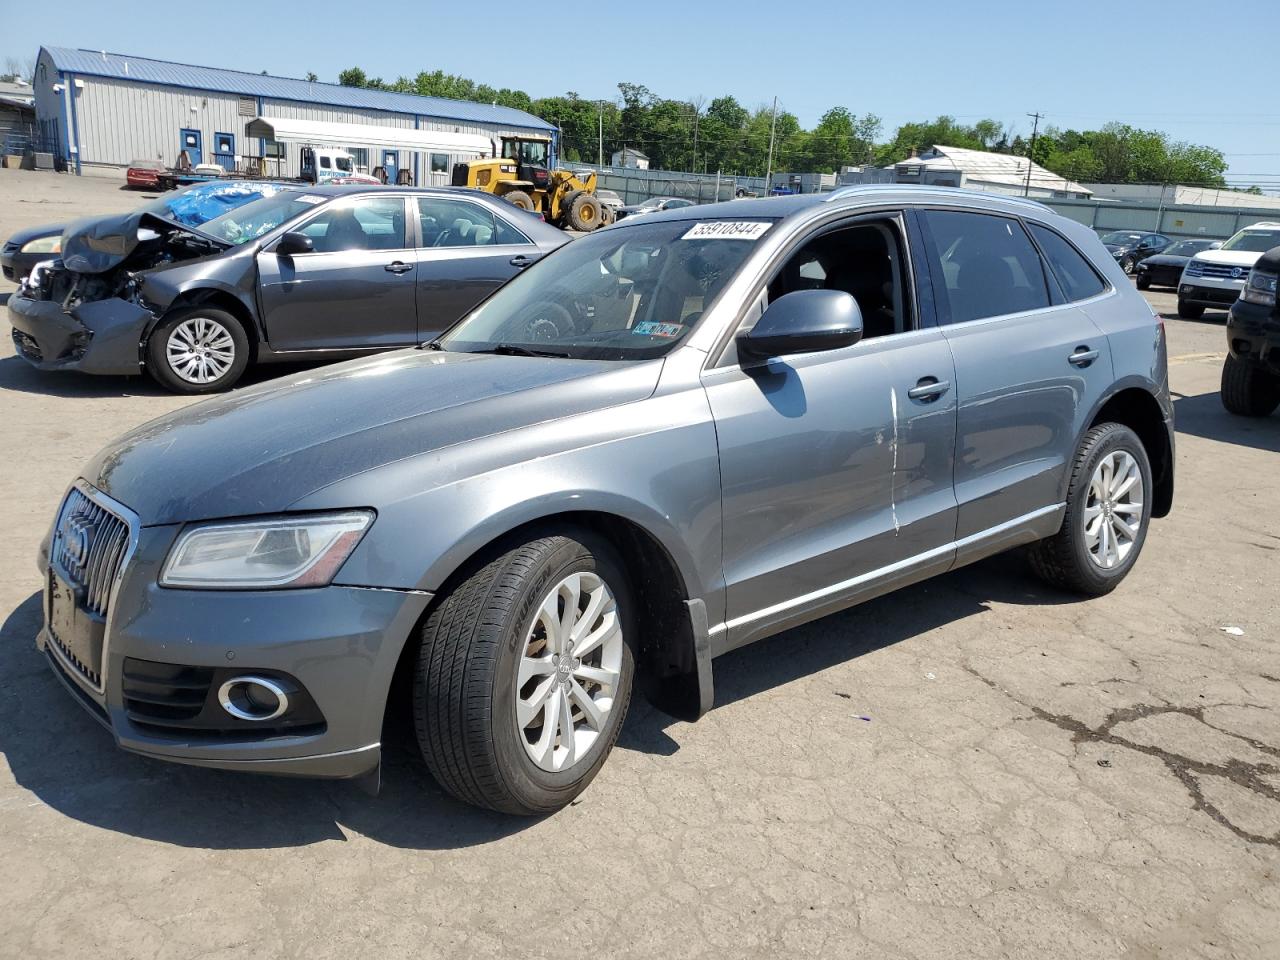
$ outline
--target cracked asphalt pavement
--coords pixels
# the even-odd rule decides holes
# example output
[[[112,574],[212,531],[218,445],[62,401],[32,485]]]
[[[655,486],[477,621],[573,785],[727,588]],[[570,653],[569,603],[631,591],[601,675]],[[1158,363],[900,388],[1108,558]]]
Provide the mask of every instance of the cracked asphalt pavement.
[[[1137,569],[1113,595],[1088,602],[1044,588],[1016,554],[1001,556],[760,643],[716,662],[716,709],[696,724],[677,723],[639,701],[605,770],[576,804],[543,821],[500,818],[452,802],[434,785],[406,739],[392,744],[381,797],[369,798],[348,784],[272,779],[172,766],[123,753],[62,690],[32,646],[41,615],[34,552],[66,484],[98,445],[135,424],[186,403],[144,380],[37,375],[13,355],[5,328],[0,355],[0,869],[0,957],[503,956],[930,958],[1275,958],[1280,950],[1280,414],[1259,422],[1229,417],[1217,401],[1224,315],[1210,312],[1201,322],[1167,321],[1179,432],[1177,495],[1172,517],[1154,523]],[[133,207],[141,199],[104,182],[0,170],[0,234],[42,221]],[[1170,317],[1174,298],[1153,293],[1151,302]]]

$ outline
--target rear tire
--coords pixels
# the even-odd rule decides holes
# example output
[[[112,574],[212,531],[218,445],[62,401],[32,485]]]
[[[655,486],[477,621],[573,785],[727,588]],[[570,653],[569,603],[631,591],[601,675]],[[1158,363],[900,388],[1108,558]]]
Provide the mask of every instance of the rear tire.
[[[249,344],[245,329],[237,318],[225,310],[198,305],[179,309],[166,316],[153,330],[147,342],[147,366],[151,374],[161,385],[174,392],[189,394],[213,393],[228,389],[240,379],[249,363]]]
[[[601,203],[594,195],[584,192],[580,192],[569,201],[567,213],[568,223],[572,229],[583,232],[590,232],[602,225]]]
[[[502,199],[520,209],[531,212],[535,209],[535,206],[532,197],[526,192],[522,190],[513,190],[502,195]]]
[[[1187,319],[1198,319],[1202,317],[1205,311],[1205,307],[1201,305],[1191,304],[1179,297],[1177,307],[1177,313],[1180,318]]]
[[[484,562],[440,597],[423,625],[413,693],[415,728],[424,760],[440,785],[459,800],[510,814],[543,815],[565,806],[586,788],[606,760],[626,717],[634,676],[632,600],[626,579],[608,544],[582,532],[571,535],[550,535],[526,542]]]
[[[1032,568],[1046,582],[1061,589],[1091,596],[1101,596],[1114,590],[1134,566],[1144,544],[1151,513],[1154,490],[1149,459],[1139,437],[1125,425],[1106,422],[1091,429],[1083,438],[1073,462],[1063,524],[1056,534],[1033,545],[1029,552]]]
[[[1151,282],[1148,276],[1139,275],[1136,280],[1137,289],[1146,291],[1151,288]]]
[[[1220,397],[1224,408],[1232,414],[1248,417],[1266,417],[1275,411],[1280,404],[1280,377],[1249,363],[1228,355],[1222,371]]]

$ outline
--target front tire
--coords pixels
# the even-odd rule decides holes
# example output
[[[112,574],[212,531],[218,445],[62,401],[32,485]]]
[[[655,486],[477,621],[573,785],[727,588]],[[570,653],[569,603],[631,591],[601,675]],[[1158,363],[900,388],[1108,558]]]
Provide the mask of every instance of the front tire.
[[[439,599],[422,627],[413,698],[416,733],[426,764],[442,787],[460,800],[509,814],[543,815],[564,807],[586,788],[606,760],[626,717],[634,676],[632,600],[626,578],[609,545],[583,532],[570,535],[549,535],[521,544],[477,566]]]
[[[1140,273],[1136,279],[1136,288],[1144,291],[1150,289],[1151,285],[1151,281],[1149,277]]]
[[[600,201],[593,195],[585,192],[579,192],[568,202],[567,219],[569,224],[572,229],[583,232],[590,232],[601,226],[602,218]]]
[[[1179,298],[1177,304],[1177,313],[1180,318],[1187,319],[1198,319],[1202,317],[1206,308],[1202,305],[1191,304]]]
[[[147,363],[152,376],[163,386],[174,392],[190,394],[214,393],[227,389],[240,379],[248,365],[249,347],[247,335],[238,319],[225,310],[198,305],[175,311],[164,318],[151,333],[147,345]]]
[[[1134,566],[1144,544],[1151,513],[1151,500],[1154,490],[1148,454],[1137,435],[1125,425],[1106,422],[1088,431],[1074,457],[1063,524],[1056,534],[1031,546],[1030,558],[1033,569],[1045,582],[1062,589],[1091,596],[1101,596],[1114,590]]]
[[[1221,376],[1220,397],[1225,409],[1232,414],[1248,417],[1266,417],[1275,411],[1280,404],[1280,377],[1256,366],[1228,354]]]
[[[1126,275],[1131,275],[1135,272],[1136,266],[1136,260],[1131,257],[1123,259],[1122,268]]]

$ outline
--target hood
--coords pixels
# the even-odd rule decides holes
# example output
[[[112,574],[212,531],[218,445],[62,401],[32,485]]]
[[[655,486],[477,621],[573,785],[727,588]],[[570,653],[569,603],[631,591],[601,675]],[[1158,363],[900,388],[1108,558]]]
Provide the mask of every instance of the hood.
[[[48,224],[15,231],[6,242],[20,247],[33,240],[62,234],[65,228],[63,224]]]
[[[1134,244],[1104,244],[1107,250],[1114,255],[1115,254],[1127,252],[1134,248]]]
[[[1192,258],[1182,255],[1158,254],[1146,258],[1138,264],[1139,269],[1145,266],[1183,266]]]
[[[1244,251],[1233,251],[1217,249],[1200,252],[1194,256],[1194,260],[1202,262],[1235,266],[1250,267],[1262,256],[1262,252]]]
[[[69,224],[63,232],[61,257],[66,268],[74,272],[92,274],[103,273],[121,265],[141,243],[158,238],[179,228],[176,224],[148,212],[135,212],[125,215],[82,219]],[[206,238],[227,247],[231,245],[212,238]]]
[[[409,349],[295,374],[186,408],[135,428],[100,451],[83,471],[84,478],[137,513],[146,525],[281,512],[298,500],[334,482],[404,458],[543,421],[644,399],[654,391],[662,362],[626,363],[452,353]],[[351,506],[380,506],[372,501]]]

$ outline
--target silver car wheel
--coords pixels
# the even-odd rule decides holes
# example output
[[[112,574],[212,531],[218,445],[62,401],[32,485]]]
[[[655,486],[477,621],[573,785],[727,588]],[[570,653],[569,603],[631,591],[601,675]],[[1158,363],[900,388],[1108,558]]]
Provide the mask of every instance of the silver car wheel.
[[[235,342],[229,330],[219,321],[206,317],[194,316],[180,323],[169,335],[166,346],[166,355],[169,368],[182,380],[195,384],[207,384],[222,378],[232,366],[235,359]]]
[[[1083,521],[1086,547],[1092,560],[1103,569],[1113,569],[1123,563],[1137,542],[1142,527],[1144,488],[1141,471],[1135,458],[1126,451],[1118,450],[1104,456],[1093,472],[1083,513]]]
[[[562,772],[583,760],[592,750],[606,726],[620,682],[625,647],[614,593],[597,574],[583,571],[566,576],[542,599],[527,631],[518,667],[515,711],[518,730],[528,756],[541,770]]]

